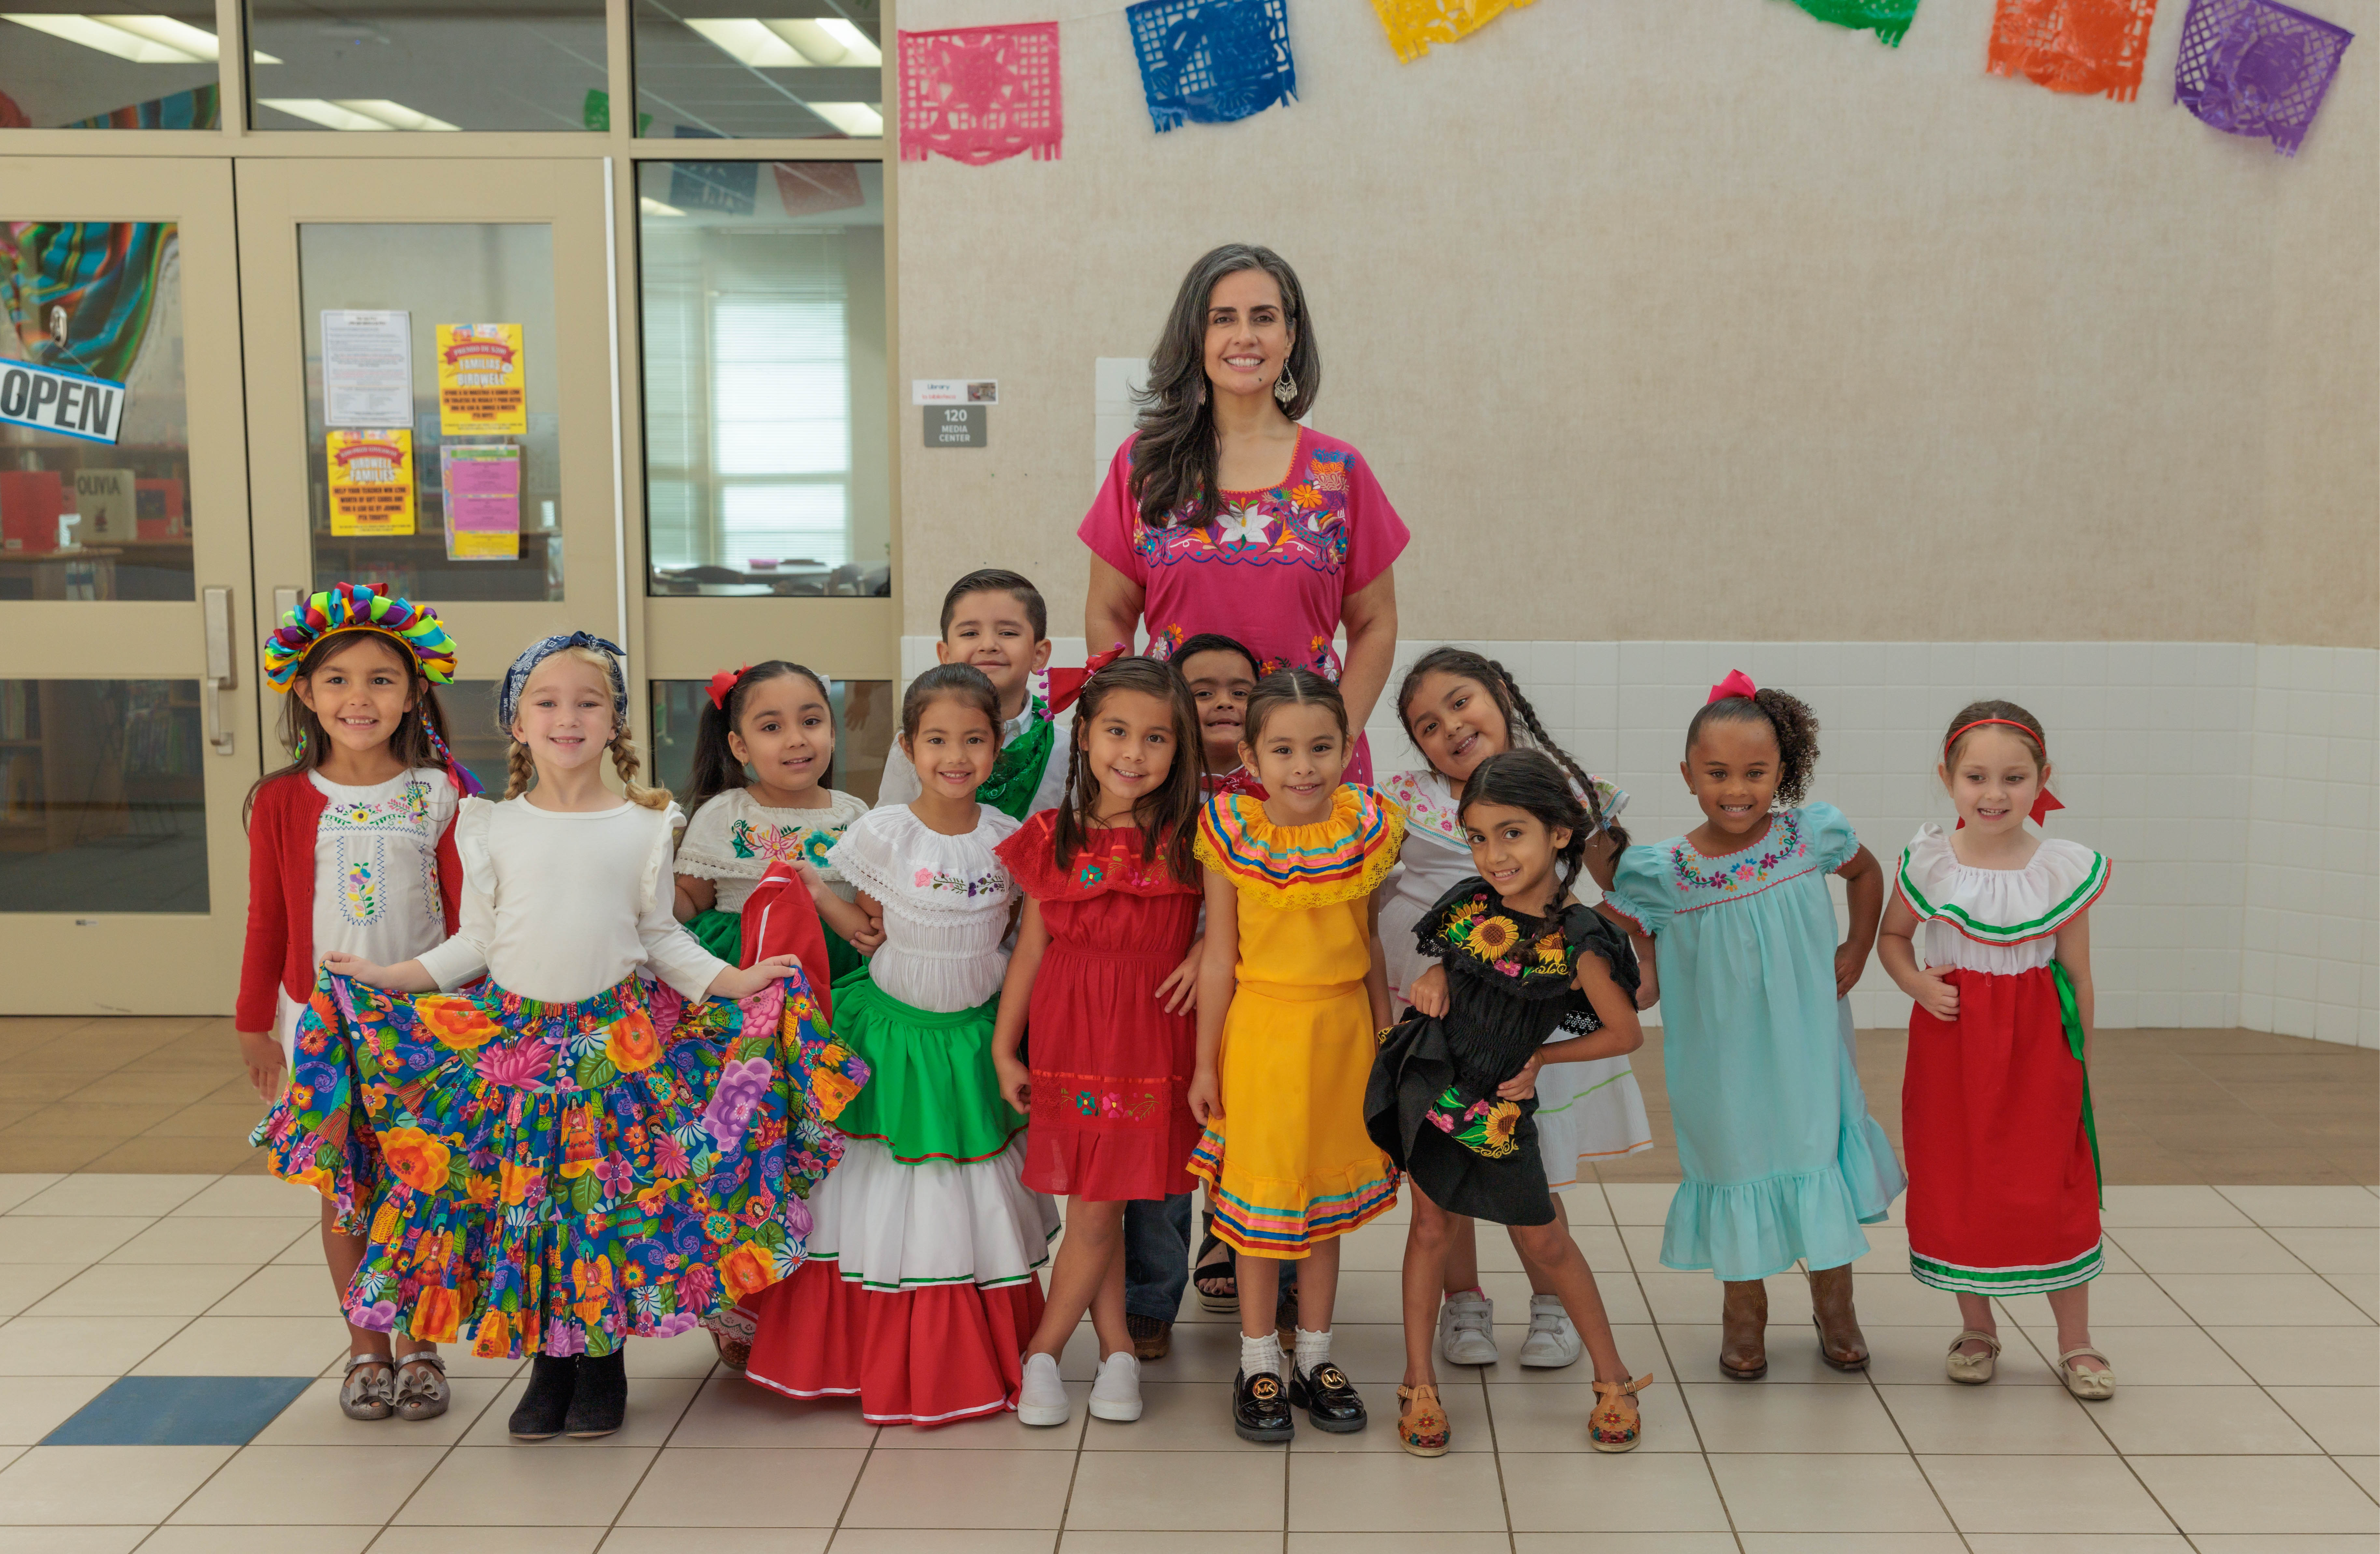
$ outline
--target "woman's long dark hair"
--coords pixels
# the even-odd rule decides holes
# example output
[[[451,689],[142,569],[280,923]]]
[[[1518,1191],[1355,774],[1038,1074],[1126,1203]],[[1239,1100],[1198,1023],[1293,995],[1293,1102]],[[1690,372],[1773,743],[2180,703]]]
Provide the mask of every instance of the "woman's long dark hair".
[[[805,665],[773,659],[743,669],[720,706],[711,706],[707,696],[698,720],[689,793],[684,803],[686,815],[691,817],[718,794],[747,786],[746,764],[735,757],[729,738],[737,731],[748,693],[761,685],[789,675],[804,677],[815,685],[827,707],[832,729],[832,692],[821,676]],[[823,789],[832,786],[832,758],[818,784]]]
[[[1189,841],[1201,802],[1201,741],[1197,714],[1185,681],[1170,664],[1146,657],[1124,657],[1112,662],[1093,674],[1082,690],[1075,710],[1066,798],[1057,807],[1053,840],[1056,863],[1061,871],[1069,869],[1086,840],[1099,797],[1099,781],[1089,765],[1087,737],[1105,698],[1119,691],[1138,692],[1159,699],[1171,709],[1176,748],[1167,777],[1157,789],[1134,801],[1131,819],[1143,831],[1142,862],[1153,863],[1162,852],[1177,882],[1195,884],[1202,874]]]
[[[1185,274],[1148,366],[1147,386],[1136,396],[1139,405],[1129,488],[1145,525],[1166,528],[1187,503],[1186,523],[1195,528],[1208,528],[1218,516],[1219,449],[1205,362],[1208,310],[1213,289],[1227,274],[1260,269],[1275,280],[1293,338],[1283,370],[1292,377],[1294,392],[1282,409],[1293,422],[1307,413],[1318,395],[1323,375],[1318,348],[1301,284],[1290,265],[1268,248],[1233,242],[1215,249],[1200,258]]]
[[[1569,774],[1544,751],[1528,748],[1512,748],[1484,759],[1467,781],[1457,812],[1458,818],[1478,804],[1494,804],[1524,810],[1549,829],[1568,829],[1571,840],[1556,855],[1560,880],[1555,898],[1557,904],[1569,893],[1584,866],[1585,850],[1593,822],[1573,791]]]
[[[375,638],[411,679],[415,704],[398,722],[388,742],[389,752],[408,770],[425,767],[449,769],[449,759],[439,752],[447,739],[447,723],[434,689],[410,653],[383,636],[366,631],[331,632],[313,644],[300,659],[284,698],[280,721],[281,744],[293,754],[289,763],[264,773],[249,790],[242,806],[243,826],[249,822],[258,793],[267,784],[287,775],[311,772],[322,765],[329,754],[330,739],[317,714],[298,697],[297,682],[309,681],[333,651],[343,650],[359,637]]]

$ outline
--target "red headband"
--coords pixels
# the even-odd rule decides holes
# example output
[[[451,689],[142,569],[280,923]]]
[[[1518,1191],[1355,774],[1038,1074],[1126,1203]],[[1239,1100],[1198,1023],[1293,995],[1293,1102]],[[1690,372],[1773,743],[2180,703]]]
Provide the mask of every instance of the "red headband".
[[[2017,729],[2039,747],[2046,762],[2046,741],[2039,733],[2028,725],[2014,720],[1997,718],[1985,718],[1973,721],[1953,730],[1944,742],[1945,760],[1960,737],[1975,727],[1997,724]],[[2042,824],[2047,813],[2066,807],[2044,784],[2029,811],[2029,818],[2037,825]],[[1958,825],[1962,828],[1965,821],[1961,819]]]
[[[744,674],[749,672],[748,662],[733,671],[722,671],[711,676],[708,682],[708,695],[714,708],[723,711],[725,701]]]

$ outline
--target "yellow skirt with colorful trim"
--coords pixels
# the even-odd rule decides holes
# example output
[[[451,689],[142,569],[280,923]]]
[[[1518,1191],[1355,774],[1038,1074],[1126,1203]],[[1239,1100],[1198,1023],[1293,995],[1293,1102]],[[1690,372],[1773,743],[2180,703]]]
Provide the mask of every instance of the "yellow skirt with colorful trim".
[[[1369,1002],[1362,982],[1305,986],[1243,980],[1227,1016],[1219,1066],[1224,1117],[1208,1127],[1189,1164],[1190,1172],[1208,1184],[1215,1235],[1240,1252],[1275,1258],[1302,1259],[1318,1244],[1346,1234],[1395,1206],[1399,1174],[1366,1134],[1362,1105],[1376,1047]]]

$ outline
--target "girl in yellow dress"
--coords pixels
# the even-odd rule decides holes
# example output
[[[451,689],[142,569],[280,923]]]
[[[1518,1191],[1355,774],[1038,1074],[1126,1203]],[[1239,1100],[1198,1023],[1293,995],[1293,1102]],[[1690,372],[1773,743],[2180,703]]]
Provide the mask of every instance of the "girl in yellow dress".
[[[1206,935],[1197,1001],[1199,1044],[1189,1103],[1205,1130],[1189,1169],[1208,1183],[1216,1234],[1237,1251],[1243,1359],[1232,1399],[1235,1433],[1253,1442],[1286,1442],[1293,1433],[1292,1407],[1304,1407],[1314,1427],[1337,1434],[1363,1430],[1366,1421],[1362,1399],[1329,1354],[1341,1238],[1395,1205],[1398,1172],[1366,1134],[1362,1107],[1378,1032],[1390,1013],[1374,893],[1398,856],[1403,814],[1368,787],[1341,784],[1352,743],[1339,688],[1309,670],[1291,669],[1260,679],[1248,700],[1240,755],[1269,797],[1219,793],[1202,809],[1196,849],[1206,868]],[[1274,1325],[1281,1260],[1303,1260],[1294,1364],[1286,1367]]]

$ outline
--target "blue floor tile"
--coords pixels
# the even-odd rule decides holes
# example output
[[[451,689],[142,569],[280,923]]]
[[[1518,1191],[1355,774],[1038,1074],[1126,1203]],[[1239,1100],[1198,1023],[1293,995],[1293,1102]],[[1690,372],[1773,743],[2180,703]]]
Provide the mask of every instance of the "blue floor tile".
[[[45,1438],[42,1445],[245,1445],[282,1413],[312,1383],[313,1377],[124,1377],[115,1382]]]

